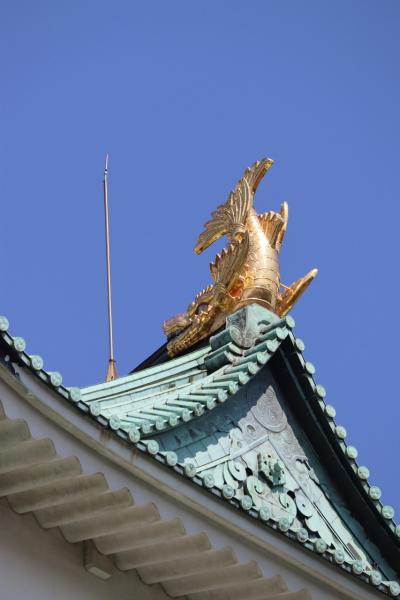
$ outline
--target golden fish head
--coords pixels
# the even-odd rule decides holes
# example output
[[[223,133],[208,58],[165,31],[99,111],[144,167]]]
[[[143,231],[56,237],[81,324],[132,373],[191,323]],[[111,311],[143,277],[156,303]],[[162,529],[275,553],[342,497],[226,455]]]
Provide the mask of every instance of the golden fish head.
[[[181,313],[174,316],[164,321],[163,325],[163,329],[165,333],[168,338],[179,333],[192,324],[192,320],[187,313]]]

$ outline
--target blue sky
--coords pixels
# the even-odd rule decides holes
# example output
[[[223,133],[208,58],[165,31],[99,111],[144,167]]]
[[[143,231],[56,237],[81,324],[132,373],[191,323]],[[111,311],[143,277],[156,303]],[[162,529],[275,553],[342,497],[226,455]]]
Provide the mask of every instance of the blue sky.
[[[1,85],[0,104],[1,250],[1,313],[9,317],[12,334],[25,336],[28,352],[42,354],[47,369],[61,371],[66,385],[84,385],[103,380],[107,362],[106,299],[101,179],[105,152],[109,152],[115,337],[119,372],[126,373],[164,342],[161,321],[185,308],[196,292],[209,282],[208,264],[218,247],[196,257],[193,245],[211,211],[223,201],[247,165],[267,154],[276,162],[257,192],[256,207],[260,212],[278,208],[282,199],[289,201],[290,221],[282,256],[282,280],[288,284],[315,266],[321,272],[294,310],[298,334],[306,342],[306,356],[317,366],[317,381],[324,385],[351,442],[359,449],[359,461],[371,469],[371,481],[383,488],[383,502],[395,506],[400,521],[400,487],[398,474],[400,403],[398,360],[400,329],[397,304],[399,289],[399,207],[400,5],[397,0],[224,1],[116,1],[22,2],[1,2],[0,41]]]

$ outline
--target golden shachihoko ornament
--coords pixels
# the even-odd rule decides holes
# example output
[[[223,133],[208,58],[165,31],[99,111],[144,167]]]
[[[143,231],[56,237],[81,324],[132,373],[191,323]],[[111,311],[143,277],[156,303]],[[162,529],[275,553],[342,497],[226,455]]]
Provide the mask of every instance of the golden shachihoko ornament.
[[[227,316],[243,306],[256,303],[282,317],[286,315],[317,274],[317,269],[313,269],[306,275],[289,286],[283,285],[280,280],[279,263],[279,254],[286,230],[288,218],[288,205],[284,201],[279,213],[271,211],[258,215],[253,207],[253,198],[260,182],[273,163],[273,159],[265,158],[249,167],[230,194],[225,204],[219,206],[212,214],[212,219],[206,223],[195,247],[195,252],[199,254],[220,237],[226,235],[230,242],[210,265],[211,274],[214,282],[199,293],[188,307],[187,312],[175,316],[164,322],[163,328],[169,339],[167,347],[170,357],[179,354],[221,327],[224,323]]]

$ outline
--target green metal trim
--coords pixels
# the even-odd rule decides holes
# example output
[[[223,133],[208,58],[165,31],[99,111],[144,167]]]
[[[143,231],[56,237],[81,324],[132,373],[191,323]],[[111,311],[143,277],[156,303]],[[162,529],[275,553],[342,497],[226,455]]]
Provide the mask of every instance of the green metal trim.
[[[5,317],[0,315],[0,337],[9,347],[11,352],[15,353],[17,358],[21,363],[29,368],[36,376],[63,396],[63,397],[76,403],[80,401],[80,392],[79,388],[68,388],[62,385],[62,377],[60,373],[47,371],[43,368],[43,359],[37,355],[30,355],[25,351],[26,347],[26,342],[21,336],[11,336],[8,331],[9,327],[9,320]]]

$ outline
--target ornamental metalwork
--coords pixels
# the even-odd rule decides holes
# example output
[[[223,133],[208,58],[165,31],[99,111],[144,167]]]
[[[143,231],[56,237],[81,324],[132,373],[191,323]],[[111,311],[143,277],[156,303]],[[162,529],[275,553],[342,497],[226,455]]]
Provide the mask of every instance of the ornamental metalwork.
[[[210,265],[210,269],[213,283],[200,292],[189,306],[186,312],[175,316],[164,322],[164,330],[169,339],[167,347],[170,357],[179,354],[222,326],[227,316],[243,306],[256,303],[282,317],[286,315],[317,274],[317,270],[313,269],[288,287],[281,282],[279,267],[279,256],[288,221],[288,205],[285,201],[281,206],[279,213],[271,211],[258,215],[253,207],[253,199],[259,184],[273,163],[272,159],[264,158],[247,169],[224,204],[220,205],[212,214],[212,219],[208,221],[195,246],[195,253],[200,253],[222,236],[228,236],[229,243]]]
[[[267,385],[263,379],[253,383],[252,392],[257,399],[239,419],[234,413],[232,420],[220,424],[218,442],[208,444],[207,450],[194,452],[188,449],[189,455],[182,464],[189,465],[203,481],[204,486],[220,488],[225,499],[237,501],[244,510],[258,510],[261,520],[273,520],[281,531],[290,531],[314,544],[317,552],[341,552],[348,562],[360,561],[367,571],[373,569],[368,557],[343,522],[310,464],[306,454],[298,440],[278,399],[273,382]],[[197,422],[197,431],[201,430],[201,423]],[[188,442],[181,440],[181,448]],[[217,425],[215,417],[212,422]]]

